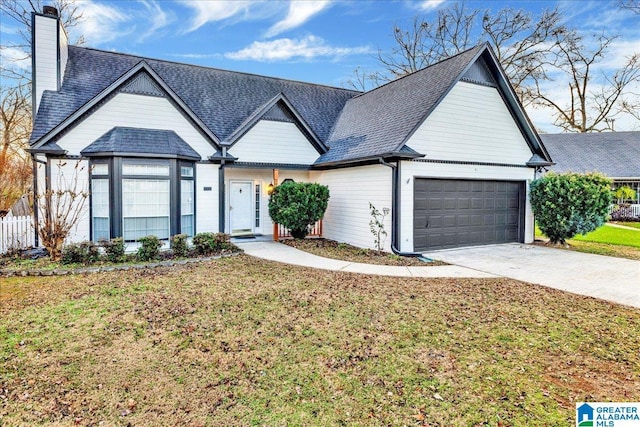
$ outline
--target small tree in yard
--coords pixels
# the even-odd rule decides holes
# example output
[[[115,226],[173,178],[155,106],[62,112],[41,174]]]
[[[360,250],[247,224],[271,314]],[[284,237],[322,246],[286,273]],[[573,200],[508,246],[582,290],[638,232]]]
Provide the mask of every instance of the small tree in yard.
[[[370,214],[372,218],[369,222],[371,232],[374,237],[374,244],[378,252],[381,252],[383,250],[385,241],[388,234],[384,227],[384,221],[386,217],[390,212],[389,208],[383,208],[381,213],[370,201],[369,203]]]
[[[89,194],[86,188],[86,180],[84,185],[80,184],[78,180],[80,174],[84,171],[85,167],[81,165],[80,161],[76,161],[70,177],[66,177],[63,171],[67,163],[60,160],[56,165],[58,170],[55,186],[49,186],[46,190],[35,195],[39,220],[37,231],[43,245],[48,252],[51,259],[56,262],[61,258],[63,245],[71,230],[78,223],[84,212],[84,207]]]
[[[329,187],[314,183],[304,183],[286,182],[274,189],[269,202],[269,213],[272,220],[276,223],[283,225],[291,231],[291,235],[297,239],[303,238],[308,234],[310,226],[323,217],[328,205],[329,195]]]
[[[617,204],[620,205],[624,204],[625,200],[629,200],[634,201],[636,198],[636,194],[635,190],[628,186],[623,186],[616,189],[614,195],[617,200]]]
[[[608,215],[608,208],[612,201],[611,180],[600,174],[582,174],[572,173],[560,174],[550,173],[532,182],[530,195],[532,207],[538,225],[541,230],[550,240],[552,244],[565,244],[567,240],[578,234],[585,234],[594,230],[604,224]]]

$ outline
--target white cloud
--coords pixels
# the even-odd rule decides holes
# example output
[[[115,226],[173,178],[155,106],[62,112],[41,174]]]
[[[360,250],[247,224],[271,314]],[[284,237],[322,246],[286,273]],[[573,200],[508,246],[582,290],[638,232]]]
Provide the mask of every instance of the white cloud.
[[[10,68],[14,67],[22,70],[26,70],[30,69],[31,65],[31,59],[29,55],[21,49],[13,47],[3,47],[1,51],[0,60],[2,67]]]
[[[418,6],[419,9],[423,11],[429,11],[437,8],[446,1],[444,0],[425,0],[421,2],[420,2]]]
[[[186,32],[191,32],[196,30],[209,22],[213,22],[225,20],[241,14],[247,17],[250,6],[257,3],[256,1],[242,0],[229,1],[227,0],[222,0],[218,1],[182,1],[184,5],[194,10],[196,14]]]
[[[140,42],[151,36],[157,31],[169,25],[173,20],[173,16],[168,13],[161,7],[157,1],[153,0],[140,0],[140,2],[144,7],[144,16],[150,20],[150,24],[147,29],[140,37],[138,41]]]
[[[353,47],[336,47],[328,45],[321,37],[310,35],[301,39],[294,39],[284,38],[271,41],[263,42],[256,41],[247,47],[236,52],[229,52],[225,54],[225,57],[236,60],[251,60],[263,62],[269,62],[284,61],[295,59],[311,60],[318,57],[336,58],[348,55],[359,54],[367,54],[372,52],[371,48],[367,46]]]
[[[290,29],[298,27],[303,24],[315,15],[330,6],[330,0],[320,0],[318,1],[291,1],[289,4],[289,8],[287,16],[282,20],[273,25],[268,31],[267,29],[266,37],[272,37]]]
[[[122,25],[130,20],[130,16],[126,13],[116,7],[104,4],[99,4],[92,1],[83,1],[77,3],[79,11],[83,14],[83,19],[79,21],[76,27],[71,29],[72,33],[77,33],[85,38],[86,41],[96,44],[111,41],[132,31],[124,29]]]

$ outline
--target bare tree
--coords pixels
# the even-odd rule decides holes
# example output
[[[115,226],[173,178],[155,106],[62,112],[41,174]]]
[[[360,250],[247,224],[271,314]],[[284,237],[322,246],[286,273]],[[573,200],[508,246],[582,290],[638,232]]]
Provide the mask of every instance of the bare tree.
[[[30,181],[31,169],[25,149],[31,129],[31,113],[26,89],[23,85],[15,87],[0,87],[0,211],[7,211],[15,201],[28,191]]]
[[[567,29],[561,22],[561,15],[557,9],[543,12],[536,20],[528,11],[505,8],[493,13],[489,10],[468,9],[464,2],[439,10],[437,17],[431,22],[416,16],[406,31],[396,24],[393,29],[394,47],[387,53],[380,51],[377,56],[378,61],[382,67],[382,71],[364,76],[365,86],[374,86],[380,82],[390,81],[401,76],[418,70],[468,49],[486,40],[491,43],[507,75],[520,96],[526,92],[519,88],[532,79],[545,77],[543,66],[549,40],[567,33]],[[347,83],[353,87],[362,87],[362,75],[358,76],[356,71],[353,80]],[[523,99],[525,103],[531,100]]]
[[[619,69],[603,73],[601,65],[615,36],[601,35],[596,38],[595,48],[591,48],[577,31],[567,27],[558,9],[547,10],[536,17],[526,11],[506,7],[496,12],[467,9],[464,3],[456,3],[439,11],[437,17],[431,22],[416,16],[406,31],[396,24],[393,29],[394,46],[389,53],[379,52],[377,59],[383,70],[376,73],[356,73],[349,86],[364,89],[418,70],[474,46],[484,40],[489,42],[517,94],[525,106],[534,105],[550,108],[556,115],[556,125],[568,131],[581,132],[612,130],[614,121],[617,116],[626,114],[637,118],[640,105],[637,94],[629,93],[640,77],[640,60],[638,52],[631,52],[625,64]],[[559,82],[569,80],[568,89],[546,91],[549,82]],[[640,3],[636,0],[621,0],[621,5],[632,9]],[[562,98],[570,98],[568,105],[562,102]]]
[[[14,60],[24,61],[31,58],[31,12],[42,12],[43,6],[48,5],[55,7],[59,12],[61,19],[64,28],[68,30],[74,27],[83,20],[83,16],[76,0],[0,0],[0,12],[8,18],[18,25],[18,32],[19,36],[17,40],[0,45],[0,49],[4,50],[11,49],[15,52],[21,52],[21,55]],[[3,78],[11,78],[21,80],[18,84],[23,84],[24,81],[30,81],[30,77],[31,70],[20,67],[13,67],[10,61],[2,65]],[[84,43],[84,39],[81,35],[78,40],[74,40],[74,44],[80,44]]]
[[[640,83],[640,53],[631,54],[623,66],[610,75],[598,69],[599,61],[604,59],[609,47],[616,37],[603,35],[596,37],[594,47],[588,47],[581,36],[574,31],[571,35],[556,43],[554,48],[549,53],[551,60],[546,63],[548,74],[553,74],[552,81],[567,79],[567,92],[571,99],[567,102],[558,101],[558,94],[542,88],[541,79],[534,79],[534,85],[527,88],[528,94],[535,104],[552,109],[556,116],[555,124],[567,131],[578,132],[588,132],[614,130],[614,121],[617,116],[633,109],[638,102],[637,97],[629,96],[629,88],[632,83]],[[603,84],[595,84],[593,78],[601,74]]]
[[[52,260],[56,261],[60,259],[64,243],[72,230],[86,213],[85,204],[89,196],[86,180],[78,179],[85,173],[85,168],[80,161],[75,161],[70,177],[65,176],[65,168],[68,164],[63,161],[59,161],[56,165],[58,171],[55,182],[47,183],[45,190],[36,194],[39,223],[36,228],[42,245],[47,249]]]
[[[621,8],[629,10],[637,14],[640,14],[640,0],[618,0],[618,3]]]
[[[31,87],[31,13],[42,12],[45,0],[0,0],[0,10],[3,19],[2,24],[7,26],[10,20],[17,25],[19,38],[7,42],[7,36],[1,39],[0,50],[3,55],[3,60],[0,64],[0,122],[2,126],[0,144],[0,210],[6,210],[27,190],[30,181],[31,167],[29,157],[24,150],[27,146],[32,123]],[[46,4],[56,7],[59,11],[63,25],[68,29],[77,25],[84,18],[75,0],[47,0]],[[27,62],[29,66],[20,66],[20,62]],[[75,44],[83,42],[82,37]],[[6,55],[10,50],[13,55]]]

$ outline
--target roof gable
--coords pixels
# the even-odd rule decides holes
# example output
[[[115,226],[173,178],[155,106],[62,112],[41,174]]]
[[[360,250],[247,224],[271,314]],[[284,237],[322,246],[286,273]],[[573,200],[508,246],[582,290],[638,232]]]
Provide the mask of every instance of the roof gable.
[[[226,145],[233,145],[261,120],[268,120],[288,122],[295,124],[319,153],[325,153],[327,148],[308,125],[283,93],[279,93],[273,98],[250,114],[247,118],[229,137],[224,143]]]
[[[318,159],[318,164],[352,161],[362,158],[386,156],[390,153],[398,153],[411,137],[453,88],[458,81],[463,80],[497,87],[517,125],[532,151],[548,161],[551,161],[525,113],[489,45],[483,44],[441,61],[414,73],[407,75],[348,101],[333,129],[328,143],[329,151]]]
[[[98,107],[111,96],[119,92],[143,94],[155,96],[167,96],[181,112],[185,114],[190,120],[205,136],[212,144],[218,144],[219,140],[168,85],[159,76],[145,61],[141,61],[61,121],[47,132],[39,136],[43,126],[39,127],[35,125],[31,136],[32,150],[36,150],[42,147],[62,132],[82,119],[84,115],[90,113],[94,108]],[[57,97],[53,96],[53,100],[47,97],[47,105],[41,100],[41,107],[38,112],[38,116],[45,115],[39,111],[44,107],[46,110],[59,113],[64,110],[65,105],[56,105],[55,101]],[[58,95],[54,92],[45,92],[45,95]]]

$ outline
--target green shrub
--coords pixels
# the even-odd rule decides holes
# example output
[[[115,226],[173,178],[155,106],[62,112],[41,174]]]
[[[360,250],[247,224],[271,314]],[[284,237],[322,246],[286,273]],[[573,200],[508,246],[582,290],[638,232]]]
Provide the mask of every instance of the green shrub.
[[[608,215],[608,208],[612,201],[611,180],[600,174],[582,174],[572,173],[560,174],[550,173],[532,182],[530,194],[532,209],[539,227],[552,243],[562,243],[578,234],[585,234],[603,225]]]
[[[159,258],[160,250],[163,244],[156,236],[151,235],[140,238],[139,241],[141,245],[138,249],[137,255],[139,260],[144,261],[155,260]]]
[[[188,256],[189,252],[188,244],[187,240],[188,236],[185,234],[176,234],[171,239],[171,247],[174,254],[175,255],[180,257],[184,257]]]
[[[310,226],[323,217],[328,205],[329,195],[329,190],[327,186],[322,185],[315,183],[305,183],[287,182],[275,188],[269,201],[269,213],[272,220],[277,223],[282,225],[291,231],[291,235],[295,238],[304,238],[308,233]]]
[[[79,263],[87,265],[97,262],[100,257],[98,246],[94,242],[86,241],[68,245],[63,248],[61,260],[61,264],[74,264]]]
[[[118,263],[123,261],[125,257],[125,246],[123,237],[119,237],[109,240],[100,240],[100,246],[104,248],[108,261],[115,263]]]
[[[232,246],[229,240],[229,235],[222,233],[203,232],[195,235],[192,240],[194,248],[199,255],[207,255],[225,250],[230,249]]]

